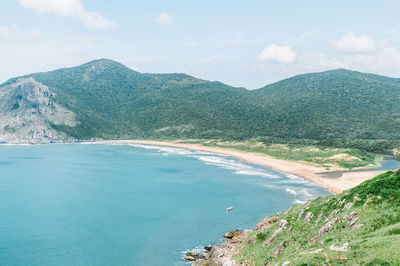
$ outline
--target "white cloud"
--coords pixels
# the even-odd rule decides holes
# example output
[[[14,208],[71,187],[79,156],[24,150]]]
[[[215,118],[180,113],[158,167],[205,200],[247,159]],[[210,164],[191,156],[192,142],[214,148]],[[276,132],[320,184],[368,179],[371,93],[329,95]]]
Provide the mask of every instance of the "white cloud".
[[[43,34],[40,30],[36,29],[35,29],[31,31],[30,30],[29,35],[34,38],[39,38],[43,36]]]
[[[358,37],[353,34],[354,33],[350,33],[345,35],[339,40],[332,43],[338,50],[346,52],[369,52],[374,50],[375,48],[375,43],[374,39],[366,35],[361,35]]]
[[[159,25],[162,26],[172,23],[173,17],[168,14],[164,12],[163,12],[154,19],[154,22]]]
[[[19,38],[17,39],[26,38],[39,38],[43,35],[41,31],[37,29],[35,29],[28,31],[25,30],[20,28],[20,27],[13,23],[14,24],[6,25],[0,25],[0,38],[9,39],[14,39]]]
[[[376,71],[380,72],[390,70],[390,72],[395,71],[400,71],[400,52],[397,48],[393,47],[384,47],[379,49],[376,53],[370,54],[363,54],[347,55],[343,56],[342,61],[350,68],[356,69],[360,69],[363,71],[370,71],[374,72]]]
[[[299,57],[297,63],[294,67],[298,73],[316,71],[323,71],[331,69],[342,68],[361,71],[362,72],[367,72],[378,73],[386,75],[398,76],[400,69],[400,50],[394,47],[389,46],[385,47],[381,47],[375,51],[370,53],[363,53],[335,55],[331,55],[320,53],[305,54]]]
[[[280,63],[293,63],[296,57],[296,53],[288,46],[280,46],[273,44],[270,45],[264,48],[260,55],[258,56],[259,60],[268,60]]]
[[[5,38],[10,38],[16,36],[19,32],[19,28],[16,24],[12,24],[8,26],[0,25],[0,37]]]
[[[12,35],[11,34],[9,27],[5,26],[0,26],[0,37],[7,38],[8,38]]]
[[[346,65],[341,59],[336,56],[332,55],[332,56],[317,52],[316,53],[306,54],[300,57],[298,61],[299,61],[299,66],[300,66],[304,67],[305,71],[323,71],[331,69],[344,68],[346,67]]]
[[[111,28],[115,26],[114,22],[104,17],[100,14],[96,12],[90,12],[86,10],[80,0],[16,0],[23,8],[32,10],[36,13],[40,15],[44,14],[51,13],[65,17],[71,17],[79,19],[86,27],[96,29],[107,29]]]

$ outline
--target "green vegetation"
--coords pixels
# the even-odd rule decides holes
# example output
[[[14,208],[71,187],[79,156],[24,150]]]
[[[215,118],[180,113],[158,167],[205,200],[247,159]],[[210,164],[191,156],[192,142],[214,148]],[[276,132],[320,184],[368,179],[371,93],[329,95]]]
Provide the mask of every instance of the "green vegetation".
[[[187,140],[184,142],[193,143],[198,143],[205,146],[216,147],[240,151],[269,155],[279,159],[306,162],[316,166],[328,168],[333,166],[337,166],[350,169],[351,168],[371,166],[376,165],[377,161],[382,160],[382,156],[351,148],[335,148],[323,146],[294,144],[286,144],[266,143],[258,141],[230,141],[208,140]]]
[[[400,107],[397,103],[400,99],[400,79],[391,78],[341,69],[331,71],[300,75],[269,85],[261,89],[254,91],[254,103],[264,106],[265,112],[261,114],[260,120],[264,121],[268,118],[268,127],[264,124],[259,127],[259,134],[269,136],[284,138],[297,138],[323,140],[338,139],[385,140],[399,140],[400,120]]]
[[[259,226],[258,230],[252,231],[242,244],[243,248],[236,258],[238,262],[254,265],[281,265],[286,262],[291,262],[290,265],[375,265],[400,265],[400,170],[395,172],[389,171],[363,183],[357,187],[338,195],[315,199],[302,205],[296,206],[285,212],[279,213],[265,220],[263,225]],[[282,224],[282,219],[287,222],[282,231],[277,234],[273,241],[271,237]],[[278,221],[274,223],[272,219],[279,217]],[[281,251],[277,252],[279,246],[281,246]]]
[[[301,75],[272,84],[260,89],[251,91],[241,88],[232,87],[221,83],[202,80],[183,74],[142,74],[111,60],[101,59],[77,67],[27,75],[46,85],[57,94],[53,100],[74,112],[79,123],[76,127],[52,126],[74,137],[83,140],[94,138],[115,139],[139,138],[144,139],[161,139],[165,138],[182,139],[198,138],[205,139],[217,139],[241,141],[255,139],[265,143],[295,144],[358,149],[364,151],[387,153],[400,146],[400,79],[391,78],[340,69],[326,72]],[[19,78],[14,78],[4,84],[10,84]]]

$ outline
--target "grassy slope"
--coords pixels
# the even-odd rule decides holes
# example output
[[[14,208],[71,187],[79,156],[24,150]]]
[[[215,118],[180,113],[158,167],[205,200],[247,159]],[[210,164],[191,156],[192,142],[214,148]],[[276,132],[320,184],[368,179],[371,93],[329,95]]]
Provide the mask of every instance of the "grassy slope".
[[[373,166],[377,164],[378,161],[383,159],[381,155],[378,155],[352,148],[336,148],[314,145],[288,144],[274,144],[257,141],[231,141],[209,140],[187,140],[184,142],[193,143],[198,143],[206,146],[215,147],[239,151],[255,153],[268,155],[279,159],[304,162],[320,167],[329,168],[333,166],[345,168],[349,169],[359,167]]]
[[[279,217],[279,221],[256,231],[251,232],[248,239],[244,241],[243,248],[236,258],[237,261],[252,265],[281,264],[288,261],[293,265],[328,265],[328,261],[331,265],[400,265],[400,170],[394,172],[390,171],[365,182],[358,186],[341,194],[312,200],[302,205],[296,206],[285,212],[279,213],[269,218]],[[285,228],[271,244],[265,244],[274,232],[279,228],[279,223],[283,218],[288,222]],[[327,233],[319,237],[317,235],[318,230],[336,217],[338,220]],[[358,220],[351,228],[345,215],[349,216],[354,211]],[[335,251],[330,247],[342,247],[348,242],[348,251]],[[309,222],[303,221],[308,211],[314,215]],[[284,247],[283,251],[275,257],[274,253],[280,244]],[[349,203],[353,204],[348,210],[344,207]],[[355,226],[363,224],[359,229],[353,230]],[[331,216],[334,211],[338,212]]]

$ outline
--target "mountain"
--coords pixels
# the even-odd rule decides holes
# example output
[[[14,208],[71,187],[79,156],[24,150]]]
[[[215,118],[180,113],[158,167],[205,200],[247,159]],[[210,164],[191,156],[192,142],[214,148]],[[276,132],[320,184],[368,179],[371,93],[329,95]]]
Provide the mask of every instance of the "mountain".
[[[259,120],[268,121],[269,125],[257,128],[260,135],[313,139],[345,138],[356,139],[399,139],[400,123],[400,79],[391,78],[341,69],[325,72],[300,75],[269,85],[253,92],[254,100],[258,105],[262,105],[265,110]]]
[[[251,231],[234,231],[225,236],[234,238],[214,247],[206,255],[206,259],[197,261],[192,265],[220,265],[224,262],[230,265],[369,265],[400,265],[400,255],[398,251],[400,239],[400,169],[395,172],[390,171],[369,180],[356,187],[341,194],[319,198],[294,207],[287,211],[266,218]]]
[[[301,75],[281,81],[253,91],[229,86],[222,83],[203,80],[184,74],[157,74],[139,73],[112,60],[99,59],[77,67],[61,69],[49,72],[37,73],[11,79],[0,86],[0,91],[13,90],[12,97],[19,95],[16,91],[20,83],[33,82],[36,88],[42,87],[50,92],[44,95],[55,106],[73,114],[73,119],[68,122],[46,118],[40,111],[41,118],[21,121],[12,117],[20,117],[22,112],[33,112],[22,108],[17,112],[13,107],[17,99],[0,99],[1,115],[5,117],[0,134],[3,140],[10,139],[9,131],[19,132],[20,128],[29,126],[33,127],[28,135],[20,134],[19,139],[23,141],[44,142],[43,138],[35,139],[35,127],[39,126],[43,129],[40,134],[45,136],[50,135],[48,141],[59,141],[68,138],[83,140],[95,138],[114,139],[132,138],[153,139],[171,138],[234,139],[238,140],[256,138],[262,141],[312,141],[327,142],[332,145],[358,145],[370,150],[395,148],[400,138],[400,93],[400,80],[381,76],[340,69],[326,72]],[[29,86],[23,86],[25,93],[29,93]],[[378,148],[370,143],[379,142]],[[13,138],[18,140],[18,134],[14,134]]]
[[[21,140],[27,140],[34,139],[38,142],[46,142],[50,139],[57,142],[70,141],[74,139],[68,137],[65,133],[56,131],[53,126],[62,125],[71,127],[75,127],[78,123],[73,112],[65,108],[51,99],[57,96],[45,86],[39,83],[32,78],[22,78],[6,86],[2,87],[0,91],[0,142],[18,142]]]
[[[243,88],[234,88],[218,82],[211,82],[197,79],[185,74],[141,74],[111,60],[104,59],[93,61],[78,67],[28,75],[22,78],[32,78],[48,87],[51,91],[58,95],[57,102],[74,112],[80,124],[74,127],[58,125],[54,128],[78,139],[101,138],[148,138],[171,137],[200,137],[204,138],[216,136],[233,137],[245,126],[247,109],[252,107],[242,105],[248,102],[248,91]],[[10,85],[20,79],[16,78],[6,82]]]

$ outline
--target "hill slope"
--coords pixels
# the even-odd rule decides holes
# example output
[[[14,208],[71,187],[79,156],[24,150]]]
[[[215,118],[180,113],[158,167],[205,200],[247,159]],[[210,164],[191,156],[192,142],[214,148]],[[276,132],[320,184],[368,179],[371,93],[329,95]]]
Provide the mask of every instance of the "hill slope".
[[[31,78],[45,86],[56,95],[53,101],[73,113],[76,120],[74,125],[58,123],[48,123],[55,131],[61,134],[59,139],[66,135],[78,139],[102,138],[107,139],[137,138],[148,139],[172,138],[179,139],[191,138],[239,140],[256,138],[262,141],[302,142],[306,139],[319,142],[323,142],[327,145],[363,147],[367,150],[387,151],[400,145],[400,104],[400,80],[386,77],[344,70],[338,70],[301,75],[275,83],[254,91],[233,87],[217,82],[213,82],[197,79],[185,74],[142,74],[111,60],[99,59],[77,67],[61,69],[49,72],[28,75],[21,78]],[[18,84],[20,78],[13,78],[1,86]],[[14,111],[9,108],[2,111],[14,116]],[[369,145],[378,141],[379,145]]]
[[[9,85],[3,87],[0,91],[0,142],[19,142],[19,140],[28,140],[35,143],[44,143],[54,141],[60,142],[73,140],[65,134],[54,129],[55,125],[65,125],[71,127],[77,126],[78,122],[76,121],[74,113],[56,102],[57,96],[54,92],[50,91],[48,87],[39,83],[32,78],[21,79]]]
[[[256,226],[253,231],[242,233],[225,243],[215,246],[207,255],[207,260],[199,260],[193,265],[217,265],[222,261],[233,259],[238,263],[245,263],[251,265],[400,265],[400,255],[398,251],[400,247],[400,169],[395,172],[387,172],[363,183],[357,187],[338,195],[315,199],[286,211],[267,218]]]
[[[43,83],[56,93],[60,95],[59,99],[60,103],[74,111],[80,123],[78,127],[57,127],[62,131],[79,139],[86,139],[94,137],[107,138],[129,138],[186,137],[234,136],[244,127],[246,106],[241,107],[243,102],[247,103],[247,90],[240,88],[234,88],[218,82],[211,82],[197,79],[184,74],[141,74],[111,60],[103,59],[93,61],[78,67],[28,75],[37,81]]]
[[[400,121],[400,80],[392,78],[346,70],[340,69],[330,71],[300,75],[269,85],[253,92],[254,100],[258,105],[262,105],[265,110],[259,120],[268,121],[269,126],[263,126],[258,128],[260,135],[313,139],[345,138],[356,139],[399,139]]]

